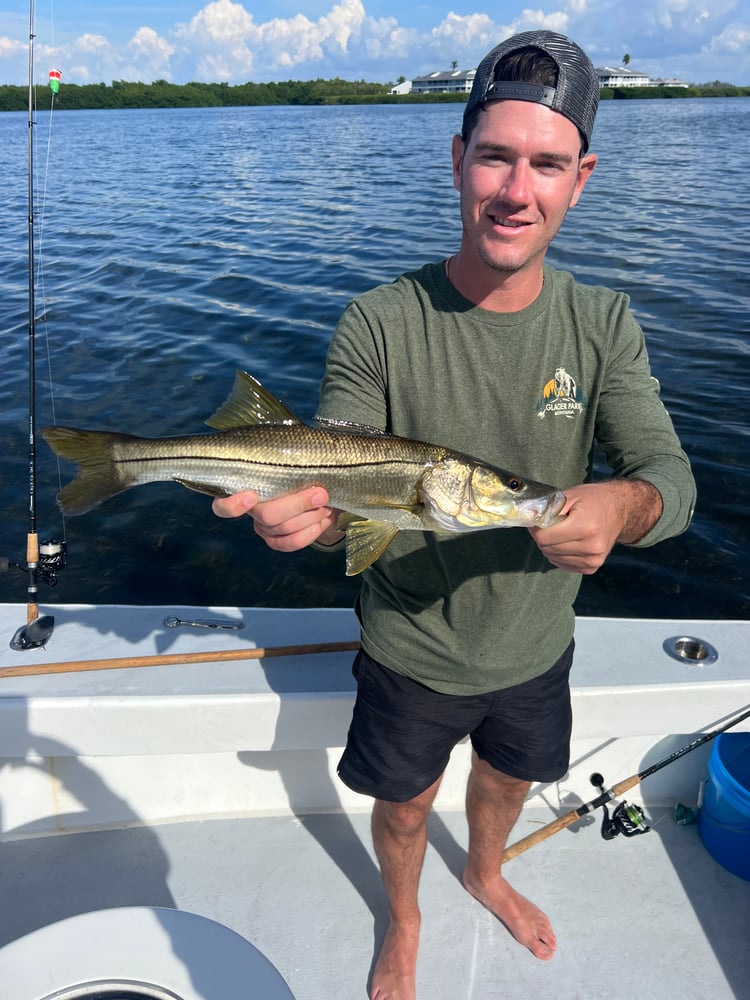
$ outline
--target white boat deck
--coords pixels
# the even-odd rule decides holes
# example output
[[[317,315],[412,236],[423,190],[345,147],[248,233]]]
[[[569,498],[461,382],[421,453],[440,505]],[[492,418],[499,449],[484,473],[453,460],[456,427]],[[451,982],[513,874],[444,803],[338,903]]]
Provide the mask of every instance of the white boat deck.
[[[22,676],[3,675],[2,668],[57,661],[355,639],[356,627],[351,611],[269,611],[241,609],[51,608],[58,621],[49,648],[20,653],[0,648],[0,946],[66,917],[107,907],[169,906],[214,919],[248,939],[275,964],[298,1000],[356,1000],[363,997],[386,917],[385,899],[369,841],[369,802],[345,790],[334,774],[352,705],[351,653]],[[694,805],[710,749],[709,743],[635,787],[627,799],[642,803],[654,829],[646,835],[606,842],[600,837],[601,810],[508,863],[506,876],[550,915],[557,933],[559,949],[551,963],[539,962],[460,886],[467,839],[462,803],[469,748],[458,746],[437,800],[422,885],[423,929],[418,978],[419,1000],[584,1000],[676,997],[692,1000],[750,1000],[750,884],[724,870],[704,849],[695,826],[676,826],[671,807],[678,801]],[[579,621],[573,678],[574,734],[571,773],[558,784],[534,787],[511,842],[597,795],[587,779],[597,769],[610,785],[643,769],[750,704],[749,623],[592,620]],[[683,634],[699,636],[720,652],[716,663],[684,664],[665,655],[664,639]],[[205,633],[166,629],[161,622],[167,614],[246,620],[243,632]],[[9,639],[23,619],[25,608],[0,605],[0,628]]]
[[[464,816],[456,810],[434,815],[422,885],[423,932],[418,974],[418,997],[427,1000],[584,1000],[680,997],[686,1000],[746,1000],[750,995],[750,884],[725,871],[704,851],[695,826],[677,827],[667,811],[656,809],[654,830],[642,836],[605,842],[599,835],[599,818],[577,831],[566,830],[506,865],[506,873],[517,887],[549,912],[558,936],[558,952],[549,964],[539,961],[513,941],[502,925],[465,893],[459,882],[466,845]],[[383,932],[387,909],[371,851],[366,815],[318,815],[214,820],[16,840],[3,844],[0,889],[0,945],[38,927],[77,913],[113,906],[152,905],[181,908],[217,920],[243,935],[274,963],[298,1000],[353,1000],[364,998],[375,947]],[[550,817],[537,809],[523,812],[519,835]]]

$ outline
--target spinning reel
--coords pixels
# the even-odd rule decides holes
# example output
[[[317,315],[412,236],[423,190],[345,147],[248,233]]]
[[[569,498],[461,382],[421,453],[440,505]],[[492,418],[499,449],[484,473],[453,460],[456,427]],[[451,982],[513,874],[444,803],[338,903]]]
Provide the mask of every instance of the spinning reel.
[[[39,542],[39,557],[36,570],[38,578],[48,586],[53,587],[57,584],[59,574],[66,566],[66,559],[67,545],[65,541],[52,538]],[[0,560],[0,573],[10,568],[18,569],[24,572],[28,571],[28,565],[18,562],[11,562],[3,556]]]
[[[610,841],[620,834],[630,837],[649,832],[650,828],[646,822],[643,811],[637,804],[629,804],[624,800],[617,804],[610,816],[606,803],[602,803],[603,815],[601,830],[602,838]],[[597,772],[590,776],[590,783],[599,789],[602,795],[606,795],[603,776]]]
[[[39,560],[37,572],[44,583],[51,587],[55,586],[58,581],[58,574],[66,567],[66,557],[67,545],[65,541],[51,538],[40,542],[39,550]]]

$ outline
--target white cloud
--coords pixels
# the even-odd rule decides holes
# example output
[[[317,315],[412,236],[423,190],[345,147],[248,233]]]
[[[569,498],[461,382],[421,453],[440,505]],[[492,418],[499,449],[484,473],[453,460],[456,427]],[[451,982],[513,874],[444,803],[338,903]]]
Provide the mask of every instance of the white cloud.
[[[484,14],[457,15],[451,11],[444,20],[430,31],[432,39],[448,40],[452,43],[465,46],[470,45],[478,38],[483,39],[494,31],[495,24],[489,16]]]
[[[384,59],[405,61],[411,58],[411,54],[419,42],[419,33],[414,29],[410,29],[399,26],[395,18],[383,18],[377,19],[367,18],[366,30],[361,32],[361,45],[366,58],[374,63]]]
[[[515,31],[541,27],[574,36],[599,64],[617,62],[629,51],[635,67],[656,76],[679,76],[687,80],[726,79],[740,84],[750,82],[748,26],[737,23],[737,0],[630,0],[626,6],[619,0],[558,0],[543,8],[523,8],[508,24],[493,20],[491,8],[479,3],[457,2],[461,15],[449,6],[450,0],[401,10],[394,3],[392,16],[368,16],[365,0],[331,0],[321,17],[300,13],[261,20],[247,0],[210,0],[191,19],[157,31],[147,23],[135,26],[115,44],[102,34],[69,35],[57,30],[58,46],[44,48],[44,30],[35,42],[40,64],[59,65],[68,84],[136,78],[146,82],[157,79],[241,82],[340,76],[347,78],[386,81],[446,67],[455,60],[461,68],[474,67],[488,49]],[[7,30],[0,40],[0,82],[25,83],[28,44],[21,26]],[[425,19],[431,10],[436,15],[431,23]],[[296,9],[311,11],[310,3]]]
[[[700,78],[701,81],[720,80],[724,82],[750,81],[750,24],[733,23],[728,25],[705,46],[700,50],[700,64],[704,71]]]
[[[177,26],[175,33],[182,41],[199,42],[203,44],[210,42],[228,42],[235,38],[246,36],[254,31],[253,16],[239,3],[234,3],[229,0],[216,0],[207,5],[193,17],[189,24]]]
[[[518,31],[538,29],[544,29],[566,34],[569,30],[570,18],[567,12],[559,11],[549,14],[539,10],[530,10],[526,9],[513,21],[513,32]]]
[[[175,51],[175,46],[171,45],[150,28],[142,27],[136,33],[128,44],[128,48],[135,58],[147,60],[153,62],[167,64]]]
[[[342,0],[342,2],[335,5],[329,14],[322,17],[318,23],[320,32],[327,38],[333,38],[342,51],[346,51],[350,37],[359,35],[366,18],[364,4],[359,0]]]
[[[327,53],[336,52],[347,54],[351,38],[358,38],[366,19],[365,10],[361,0],[345,0],[332,6],[328,13],[314,22],[301,13],[288,18],[274,18],[259,25],[242,5],[231,0],[216,0],[202,9],[187,25],[179,25],[175,33],[183,51],[196,59],[196,78],[204,80],[227,80],[247,77],[251,70],[267,75],[280,68],[286,69],[323,60]]]
[[[27,55],[27,46],[24,42],[10,38],[6,36],[0,36],[0,61],[13,59]]]
[[[704,0],[660,0],[659,5],[639,7],[632,11],[629,7],[622,10],[622,17],[629,17],[633,31],[631,36],[636,38],[640,30],[667,49],[672,47],[675,36],[704,36],[717,30],[736,5],[736,0],[713,0],[709,9]],[[666,37],[663,32],[670,32]]]
[[[81,53],[97,54],[111,50],[110,44],[106,38],[100,35],[89,34],[85,34],[78,37],[74,44],[75,49]]]
[[[254,63],[253,54],[245,39],[254,37],[257,33],[252,14],[248,13],[242,5],[228,0],[216,0],[199,11],[188,24],[178,24],[174,33],[180,47],[183,62],[194,66],[192,73],[188,73],[191,79],[209,81],[226,82],[236,78],[247,78],[253,69]]]
[[[435,66],[436,59],[442,69],[455,59],[464,68],[475,66],[485,53],[495,45],[516,32],[541,28],[566,33],[569,25],[569,15],[563,12],[547,14],[540,10],[525,9],[509,24],[503,26],[484,13],[460,15],[451,12],[435,27],[423,41],[419,40],[413,48],[419,48],[422,71]]]
[[[730,24],[703,49],[704,52],[710,52],[716,54],[726,53],[735,54],[744,54],[746,60],[750,54],[750,25]]]

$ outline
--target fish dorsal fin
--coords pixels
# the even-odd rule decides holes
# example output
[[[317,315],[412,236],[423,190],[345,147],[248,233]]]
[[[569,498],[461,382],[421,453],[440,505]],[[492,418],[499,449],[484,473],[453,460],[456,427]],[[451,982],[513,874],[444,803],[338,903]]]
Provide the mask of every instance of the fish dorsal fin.
[[[237,370],[234,385],[230,396],[206,422],[207,425],[219,430],[228,430],[251,425],[286,423],[300,423],[299,419],[255,378],[246,372]]]
[[[389,436],[387,432],[373,426],[354,422],[316,416],[314,420],[315,425],[325,430],[370,436]]]
[[[343,514],[338,518],[337,529],[346,531],[346,576],[353,576],[360,573],[378,559],[398,533],[399,528],[390,523],[368,519],[358,519],[355,515]]]

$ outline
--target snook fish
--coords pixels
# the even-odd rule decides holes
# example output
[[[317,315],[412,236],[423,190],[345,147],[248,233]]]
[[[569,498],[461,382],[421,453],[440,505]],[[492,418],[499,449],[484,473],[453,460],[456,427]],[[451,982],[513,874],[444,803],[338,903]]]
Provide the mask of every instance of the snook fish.
[[[202,493],[223,497],[248,488],[265,500],[318,484],[328,491],[331,507],[341,510],[338,526],[346,532],[347,575],[356,575],[377,559],[400,530],[425,530],[445,533],[511,526],[547,526],[557,522],[566,497],[559,490],[492,467],[447,448],[387,434],[363,426],[332,423],[317,427],[303,424],[253,377],[239,370],[231,396],[206,423],[220,432],[160,439],[56,426],[42,429],[43,436],[58,455],[79,464],[79,475],[58,494],[58,504],[65,515],[80,515],[132,486],[159,481],[174,481]]]

